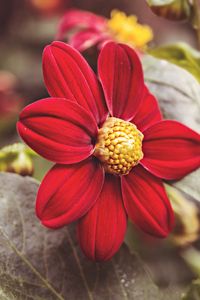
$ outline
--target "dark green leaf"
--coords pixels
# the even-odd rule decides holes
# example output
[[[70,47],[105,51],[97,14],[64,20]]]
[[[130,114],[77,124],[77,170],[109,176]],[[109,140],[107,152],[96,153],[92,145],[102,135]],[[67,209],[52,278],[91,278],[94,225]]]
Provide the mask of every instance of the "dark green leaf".
[[[88,261],[81,253],[75,238],[76,234],[73,226],[53,231],[45,229],[39,222],[35,216],[34,205],[38,184],[36,181],[28,177],[25,178],[15,174],[1,173],[0,178],[0,285],[0,299],[4,300],[42,300],[91,299],[140,300],[150,300],[161,299],[157,288],[152,282],[144,267],[138,258],[130,253],[125,244],[116,256],[111,261],[101,264]]]

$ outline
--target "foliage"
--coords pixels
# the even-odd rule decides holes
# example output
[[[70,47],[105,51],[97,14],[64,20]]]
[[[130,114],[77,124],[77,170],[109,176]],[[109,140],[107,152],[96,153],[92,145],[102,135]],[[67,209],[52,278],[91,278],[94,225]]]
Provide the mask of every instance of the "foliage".
[[[1,299],[18,300],[38,299],[42,300],[87,299],[120,299],[149,300],[159,299],[160,293],[139,259],[130,253],[125,244],[121,250],[111,261],[101,264],[88,261],[80,252],[75,240],[75,236],[74,227],[66,227],[60,230],[54,231],[45,229],[38,221],[35,216],[34,209],[34,201],[38,187],[38,183],[34,180],[28,177],[24,178],[16,174],[2,173],[0,177],[0,241],[1,245],[0,250],[0,291]]]
[[[176,43],[178,44],[168,45],[156,48],[153,48],[149,50],[149,54],[161,59],[164,59],[179,66],[183,68],[189,72],[200,82],[200,52],[194,49],[187,44],[185,43]]]

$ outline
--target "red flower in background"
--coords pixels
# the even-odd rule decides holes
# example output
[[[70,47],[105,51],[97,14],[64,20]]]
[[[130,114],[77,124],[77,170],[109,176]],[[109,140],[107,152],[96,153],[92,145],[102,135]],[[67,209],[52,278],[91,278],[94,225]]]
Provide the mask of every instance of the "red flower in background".
[[[1,134],[7,132],[15,126],[15,123],[18,115],[23,106],[23,102],[20,97],[17,91],[17,78],[11,73],[10,72],[1,70],[0,73],[0,132]]]
[[[67,42],[72,46],[78,50],[83,51],[91,47],[97,45],[100,49],[106,41],[112,40],[117,42],[129,44],[131,46],[141,52],[146,48],[147,44],[151,41],[153,37],[153,33],[150,27],[146,25],[142,25],[138,23],[136,16],[132,15],[128,16],[123,12],[114,9],[111,13],[111,18],[109,19],[106,18],[87,11],[83,11],[75,9],[70,9],[72,10],[68,10],[61,20],[58,30],[57,37],[55,37],[59,40],[65,40],[67,37]]]
[[[64,40],[66,35],[74,31],[74,33],[69,35],[67,42],[72,46],[78,50],[83,51],[95,45],[101,46],[105,41],[110,40],[110,36],[106,29],[107,27],[107,19],[104,17],[95,14],[91,12],[84,11],[73,9],[67,12],[63,17],[59,25],[58,32],[56,38],[59,40]]]
[[[80,245],[84,253],[91,259],[100,261],[110,259],[119,248],[124,238],[127,222],[127,216],[141,229],[151,235],[158,237],[166,237],[172,229],[174,220],[173,213],[161,179],[179,179],[200,166],[200,135],[187,127],[175,121],[163,120],[154,96],[150,94],[144,84],[143,74],[140,60],[134,51],[126,45],[109,42],[101,50],[98,61],[99,81],[87,63],[79,53],[71,47],[61,42],[55,42],[44,50],[43,63],[44,79],[51,98],[38,101],[28,106],[22,111],[18,125],[18,132],[26,143],[42,156],[56,163],[54,167],[47,173],[38,191],[36,206],[37,215],[45,226],[52,228],[57,228],[78,220],[78,234]]]

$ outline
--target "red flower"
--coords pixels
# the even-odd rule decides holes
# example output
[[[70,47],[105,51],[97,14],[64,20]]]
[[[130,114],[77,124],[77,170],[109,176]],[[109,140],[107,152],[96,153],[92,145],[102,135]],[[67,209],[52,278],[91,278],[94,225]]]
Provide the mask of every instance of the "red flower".
[[[60,22],[58,30],[57,39],[62,40],[64,39],[65,35],[73,31],[75,32],[68,37],[68,43],[79,51],[83,51],[95,45],[101,45],[106,41],[111,39],[111,35],[108,33],[107,26],[107,19],[104,17],[95,14],[91,12],[78,10],[74,9],[71,9],[64,15]]]
[[[17,78],[11,73],[10,72],[1,70],[0,73],[0,135],[6,133],[8,133],[15,125],[17,117],[19,113],[23,106],[23,101],[21,100],[19,95],[16,90],[17,84]]]
[[[57,39],[62,40],[66,38],[68,43],[79,51],[83,51],[93,46],[97,46],[99,49],[108,41],[113,41],[121,43],[125,43],[131,46],[136,49],[141,53],[146,49],[147,45],[153,38],[153,33],[150,27],[146,25],[142,25],[137,21],[137,17],[133,15],[127,16],[124,12],[116,10],[111,11],[111,15],[110,19],[97,15],[88,11],[73,9],[68,10],[61,20],[58,28]]]
[[[179,179],[200,166],[200,135],[187,127],[175,121],[163,120],[154,96],[150,94],[144,84],[142,69],[140,60],[132,49],[125,45],[109,42],[102,48],[98,61],[99,81],[86,62],[79,53],[68,45],[61,42],[55,42],[44,50],[43,63],[44,79],[51,98],[38,101],[26,107],[22,112],[17,126],[19,133],[25,142],[44,157],[57,163],[48,173],[41,184],[37,197],[36,210],[37,215],[45,226],[52,228],[57,228],[78,220],[78,234],[81,247],[84,253],[93,260],[106,260],[112,257],[119,248],[123,241],[126,229],[127,215],[142,230],[154,236],[161,237],[166,237],[172,229],[174,220],[173,213],[161,179]]]

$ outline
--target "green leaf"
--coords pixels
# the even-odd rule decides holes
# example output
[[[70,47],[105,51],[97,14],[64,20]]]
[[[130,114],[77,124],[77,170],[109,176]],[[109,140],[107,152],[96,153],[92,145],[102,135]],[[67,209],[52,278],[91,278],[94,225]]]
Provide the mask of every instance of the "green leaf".
[[[200,133],[200,85],[190,73],[183,69],[165,60],[161,60],[148,55],[143,58],[143,67],[145,76],[145,80],[150,90],[157,98],[164,116],[167,119],[173,119],[181,122]],[[199,201],[200,189],[199,181],[200,173],[200,169],[185,177],[181,180],[172,184],[194,198]]]
[[[82,254],[77,244],[76,238],[76,234],[74,226],[70,226],[57,230],[49,230],[43,227],[35,215],[34,203],[39,184],[34,179],[27,177],[22,177],[16,174],[2,173],[0,175],[0,284],[0,295],[2,300],[27,300],[31,299],[38,300],[63,300],[67,299],[74,300],[78,299],[89,300],[93,299],[138,300],[145,300],[166,299],[161,297],[157,287],[153,283],[148,273],[145,269],[141,261],[134,255],[129,252],[128,248],[124,245],[115,257],[110,261],[102,264],[89,261]]]
[[[177,43],[177,44],[162,46],[163,47],[154,48],[149,50],[149,54],[161,59],[164,59],[179,66],[183,68],[189,72],[200,82],[200,52],[194,49],[188,45],[184,43]]]

